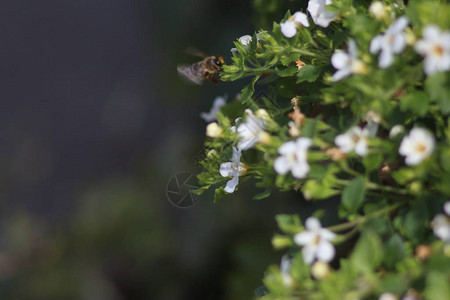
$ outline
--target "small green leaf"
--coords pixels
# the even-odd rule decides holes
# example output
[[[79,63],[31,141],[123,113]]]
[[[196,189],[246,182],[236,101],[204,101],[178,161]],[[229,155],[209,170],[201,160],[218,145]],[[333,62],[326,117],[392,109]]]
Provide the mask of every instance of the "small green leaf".
[[[263,285],[255,289],[254,294],[254,295],[258,297],[262,297],[266,295],[269,292],[267,288],[265,288],[267,287]]]
[[[383,155],[378,153],[379,154],[374,154],[365,156],[363,160],[363,163],[367,173],[368,173],[374,170],[378,169],[378,168],[381,164],[383,161]]]
[[[360,176],[351,181],[349,185],[344,189],[342,196],[342,203],[345,208],[351,212],[355,212],[360,208],[364,201],[365,193],[365,182],[364,177]]]
[[[297,67],[295,66],[290,66],[290,67],[279,70],[277,70],[277,75],[281,77],[286,77],[294,75],[297,71]]]
[[[432,271],[427,275],[426,280],[426,284],[425,293],[426,299],[441,300],[448,300],[450,297],[450,285],[448,282],[448,274],[434,271]]]
[[[404,168],[392,173],[392,176],[398,183],[403,185],[404,184],[412,180],[416,177],[416,172],[412,169],[408,168]]]
[[[321,70],[321,68],[317,66],[311,65],[306,65],[299,70],[297,74],[297,83],[303,82],[304,81],[313,82],[319,77]]]
[[[398,234],[394,234],[384,245],[384,261],[388,267],[393,268],[397,262],[403,260],[406,255],[406,250],[402,239]]]
[[[214,203],[217,203],[221,198],[227,194],[224,189],[225,188],[221,187],[215,190],[214,199],[213,198]]]
[[[261,200],[267,198],[271,195],[272,190],[273,189],[269,188],[267,189],[263,192],[254,196],[253,199],[256,200]]]
[[[423,92],[419,91],[420,92],[413,92],[408,94],[402,98],[401,97],[400,103],[400,107],[402,111],[406,111],[409,110],[414,113],[420,116],[425,116],[427,113],[429,109],[429,99],[427,95]]]
[[[301,224],[299,217],[297,215],[293,215],[281,214],[280,215],[276,215],[276,220],[280,229],[286,233],[293,234],[295,234],[299,232],[304,228]]]
[[[427,213],[427,209],[423,201],[420,201],[413,206],[408,212],[405,216],[403,220],[403,229],[404,233],[411,241],[415,242],[419,242],[423,239],[425,235],[427,230],[426,226],[428,221]]]
[[[382,248],[382,244],[379,236],[374,233],[369,231],[362,234],[356,245],[354,250],[350,257],[350,260],[354,269],[358,271],[365,272],[370,272],[379,265],[382,259],[383,255]]]
[[[446,114],[450,114],[450,89],[448,88],[450,85],[450,77],[448,73],[440,72],[428,77],[425,81],[425,88],[427,93],[432,101],[438,104],[442,113]]]

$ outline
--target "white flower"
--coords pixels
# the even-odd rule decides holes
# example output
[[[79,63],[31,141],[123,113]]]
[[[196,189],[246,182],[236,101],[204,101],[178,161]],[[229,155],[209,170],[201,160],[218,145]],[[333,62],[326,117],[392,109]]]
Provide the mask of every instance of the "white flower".
[[[307,9],[311,15],[312,18],[315,24],[325,28],[328,27],[329,23],[335,19],[337,15],[336,13],[330,11],[325,7],[328,5],[332,4],[332,0],[310,0],[308,3],[308,7]]]
[[[450,217],[449,219],[450,213],[450,201],[447,201],[444,205],[444,213],[446,214],[439,214],[435,216],[431,223],[433,230],[434,234],[440,239],[447,243],[450,243]]]
[[[248,44],[252,41],[252,36],[248,35],[243,35],[245,36],[242,36],[238,39],[241,44],[246,48],[248,48]],[[231,52],[233,52],[237,51],[237,49],[232,47]]]
[[[398,54],[402,52],[406,45],[406,36],[404,30],[407,26],[409,21],[408,21],[407,17],[403,16],[396,20],[393,24],[391,24],[384,34],[379,35],[372,39],[370,46],[370,51],[373,55],[381,50],[381,53],[378,60],[380,68],[386,68],[392,65],[394,58],[394,54]]]
[[[432,225],[434,234],[440,239],[447,243],[450,242],[450,221],[448,217],[442,214],[437,214],[432,221]]]
[[[245,122],[239,125],[236,131],[240,138],[240,140],[237,145],[237,149],[245,150],[249,149],[258,143],[264,131],[265,122],[263,118],[259,118],[254,115],[250,110],[246,110],[246,114],[247,114]]]
[[[281,156],[275,159],[274,164],[274,168],[277,173],[283,175],[291,171],[293,176],[300,179],[305,177],[309,171],[310,167],[307,161],[307,150],[312,143],[312,139],[304,137],[300,137],[295,141],[288,141],[278,148],[278,152]]]
[[[384,2],[378,1],[376,1],[372,3],[369,8],[370,13],[377,19],[380,20],[384,19],[387,17],[387,13],[386,8],[383,3]]]
[[[367,143],[367,139],[370,135],[370,131],[366,128],[362,129],[358,126],[354,126],[344,133],[337,136],[334,141],[341,151],[345,153],[349,153],[353,151],[357,154],[364,157],[367,153],[368,147]]]
[[[297,34],[297,30],[299,26],[303,25],[305,27],[309,27],[309,22],[306,14],[305,14],[301,12],[297,12],[291,16],[286,22],[280,24],[280,27],[282,34],[288,38],[292,38]]]
[[[423,38],[415,43],[414,48],[419,54],[425,55],[424,64],[424,70],[427,75],[431,75],[437,72],[442,71],[446,71],[450,70],[450,32],[448,31],[443,32],[435,25],[428,25],[423,31]]]
[[[365,66],[363,62],[357,58],[357,49],[356,42],[350,38],[348,48],[348,53],[341,50],[336,51],[331,58],[331,62],[334,68],[338,70],[332,77],[333,81],[338,81],[352,74],[364,74],[366,70],[365,71]]]
[[[288,287],[292,286],[294,282],[294,280],[290,274],[290,272],[292,261],[289,257],[285,255],[285,256],[282,257],[282,260],[280,266],[280,270],[282,278],[283,284],[284,285]]]
[[[392,140],[400,134],[404,132],[405,128],[404,129],[403,125],[397,124],[392,127],[389,133],[389,136]]]
[[[294,236],[294,241],[298,246],[303,246],[302,253],[303,259],[306,264],[311,264],[316,257],[320,261],[326,262],[330,262],[334,258],[335,252],[334,246],[329,242],[334,239],[336,235],[334,233],[327,229],[322,228],[319,220],[313,217],[309,217],[305,223],[306,231],[299,233]]]
[[[416,127],[411,130],[408,136],[405,136],[402,141],[399,149],[399,153],[404,156],[406,156],[405,163],[408,165],[416,165],[422,162],[426,158],[430,156],[434,150],[435,142],[433,135],[426,130],[422,128]]]
[[[207,122],[211,122],[218,119],[217,118],[216,114],[220,112],[220,108],[226,104],[226,97],[219,96],[217,97],[216,97],[210,110],[208,113],[204,112],[202,112],[200,116]]]
[[[386,293],[381,294],[379,298],[377,299],[380,300],[395,300],[399,299],[393,294],[388,292],[384,292]]]
[[[232,158],[231,162],[222,163],[220,166],[220,172],[221,176],[226,177],[232,177],[232,179],[228,181],[224,189],[228,193],[233,193],[237,185],[239,180],[239,176],[245,174],[246,170],[245,166],[240,162],[241,151],[233,147],[233,151]]]
[[[445,215],[446,213],[449,217],[450,215],[450,201],[447,201],[444,205],[444,209]]]

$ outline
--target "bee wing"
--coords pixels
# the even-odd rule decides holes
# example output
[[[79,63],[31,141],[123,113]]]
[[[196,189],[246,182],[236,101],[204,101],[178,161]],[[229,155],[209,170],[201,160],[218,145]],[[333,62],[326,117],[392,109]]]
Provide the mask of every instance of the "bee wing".
[[[187,54],[194,56],[199,57],[203,59],[207,57],[208,55],[205,54],[205,53],[194,47],[187,47],[184,52]]]
[[[185,79],[196,84],[201,85],[203,81],[203,74],[199,72],[191,65],[177,65],[177,70],[180,76]]]

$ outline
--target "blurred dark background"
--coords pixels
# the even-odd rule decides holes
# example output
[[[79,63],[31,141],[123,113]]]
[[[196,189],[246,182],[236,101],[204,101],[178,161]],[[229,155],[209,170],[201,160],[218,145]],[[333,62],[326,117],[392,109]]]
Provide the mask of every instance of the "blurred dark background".
[[[222,83],[216,86],[207,82],[202,86],[188,85],[177,77],[176,66],[182,63],[192,63],[198,60],[184,53],[185,48],[194,47],[208,54],[220,54],[229,59],[234,40],[259,28],[266,28],[283,17],[286,8],[305,4],[273,0],[238,1],[180,0],[169,1],[139,0],[17,0],[0,2],[1,107],[0,112],[1,217],[0,238],[0,299],[252,299],[254,289],[260,286],[264,271],[271,264],[278,264],[281,254],[272,249],[270,238],[277,231],[274,216],[279,213],[308,213],[309,207],[297,193],[276,193],[266,200],[250,200],[255,193],[251,182],[247,182],[234,194],[215,204],[207,196],[191,209],[178,209],[167,201],[166,189],[169,178],[181,172],[199,173],[196,158],[202,149],[206,124],[200,117],[200,112],[208,111],[214,98],[224,94],[232,96],[243,87],[242,83]]]

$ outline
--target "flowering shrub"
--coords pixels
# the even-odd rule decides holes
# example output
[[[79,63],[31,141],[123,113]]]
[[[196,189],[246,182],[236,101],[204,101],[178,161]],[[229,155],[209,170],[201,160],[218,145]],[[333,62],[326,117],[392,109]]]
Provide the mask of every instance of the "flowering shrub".
[[[273,238],[273,246],[285,252],[280,266],[270,266],[263,280],[264,285],[254,292],[262,299],[450,299],[450,79],[450,5],[444,1],[410,1],[408,5],[392,0],[374,2],[345,0],[310,0],[306,10],[288,14],[268,31],[259,30],[255,34],[237,39],[232,50],[232,63],[223,66],[221,81],[234,81],[247,78],[241,93],[232,101],[213,105],[217,122],[208,124],[207,154],[201,163],[205,170],[198,178],[202,186],[197,192],[215,188],[215,202],[228,193],[239,193],[239,188],[249,177],[257,180],[257,186],[265,190],[254,199],[268,198],[274,189],[295,190],[312,202],[340,198],[337,214],[342,222],[323,228],[319,219],[327,219],[323,211],[317,211],[304,222],[295,215],[278,215],[276,219],[282,232]],[[214,121],[209,114],[206,121]]]

